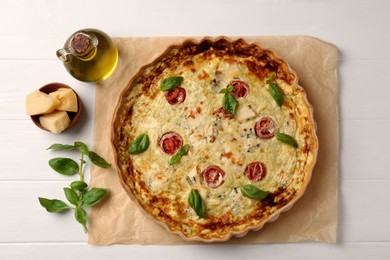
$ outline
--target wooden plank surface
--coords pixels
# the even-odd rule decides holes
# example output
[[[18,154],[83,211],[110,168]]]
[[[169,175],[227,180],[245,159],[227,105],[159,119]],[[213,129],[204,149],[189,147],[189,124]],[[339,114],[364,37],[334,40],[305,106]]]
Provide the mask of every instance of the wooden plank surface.
[[[43,0],[25,1],[1,0],[0,5],[0,140],[2,147],[0,151],[1,165],[0,184],[0,259],[67,259],[71,258],[100,259],[184,259],[255,259],[390,259],[390,140],[388,136],[390,132],[390,86],[390,15],[390,0],[343,0],[339,1],[313,0],[207,0],[191,1],[187,0],[103,1],[49,1]],[[79,140],[91,145],[92,139],[95,85],[72,79],[55,56],[55,51],[62,46],[67,37],[76,30],[89,27],[99,28],[115,37],[179,35],[183,36],[214,35],[310,35],[335,44],[339,51],[338,75],[339,81],[340,143],[339,206],[338,241],[336,245],[310,242],[286,244],[250,245],[144,246],[137,245],[123,246],[95,247],[87,245],[87,236],[71,214],[49,214],[38,203],[38,196],[64,198],[62,188],[68,185],[74,177],[65,177],[55,173],[48,167],[47,160],[59,154],[45,149],[52,143],[70,143]],[[83,101],[83,112],[79,123],[69,131],[59,135],[44,132],[36,128],[25,114],[24,100],[28,93],[49,82],[60,82],[68,84],[78,92]],[[68,155],[77,159],[77,154],[69,153]]]

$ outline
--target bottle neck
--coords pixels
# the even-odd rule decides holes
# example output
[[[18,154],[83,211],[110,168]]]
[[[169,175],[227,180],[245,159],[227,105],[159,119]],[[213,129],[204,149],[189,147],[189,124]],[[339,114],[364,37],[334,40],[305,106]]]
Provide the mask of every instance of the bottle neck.
[[[84,60],[88,60],[92,59],[95,55],[96,53],[96,49],[98,42],[98,41],[97,37],[93,34],[80,31],[81,32],[78,32],[74,35],[69,43],[69,49],[73,55],[80,59]]]

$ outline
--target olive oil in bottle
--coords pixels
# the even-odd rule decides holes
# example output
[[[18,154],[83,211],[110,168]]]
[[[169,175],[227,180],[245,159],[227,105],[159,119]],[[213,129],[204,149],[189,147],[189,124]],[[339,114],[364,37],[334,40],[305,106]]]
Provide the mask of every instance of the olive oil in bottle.
[[[118,51],[111,39],[106,33],[96,29],[85,29],[74,33],[69,37],[65,43],[64,48],[57,51],[57,56],[63,63],[68,72],[75,78],[81,81],[92,82],[98,82],[106,79],[114,72],[118,59]]]

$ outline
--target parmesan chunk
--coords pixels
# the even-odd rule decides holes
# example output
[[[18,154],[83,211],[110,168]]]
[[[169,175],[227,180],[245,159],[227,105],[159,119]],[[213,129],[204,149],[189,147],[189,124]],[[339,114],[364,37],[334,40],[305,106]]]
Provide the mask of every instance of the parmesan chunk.
[[[45,128],[50,131],[54,133],[59,133],[66,129],[69,125],[70,123],[70,119],[66,111],[57,111],[52,113],[44,115],[39,117],[40,124]]]
[[[59,89],[49,94],[51,96],[55,98],[60,102],[59,106],[55,109],[63,111],[76,112],[78,111],[77,97],[75,93],[72,89],[66,88],[59,88]]]
[[[37,90],[27,95],[26,100],[26,114],[31,115],[47,114],[52,112],[57,108],[60,103],[57,99],[42,92],[38,90]]]

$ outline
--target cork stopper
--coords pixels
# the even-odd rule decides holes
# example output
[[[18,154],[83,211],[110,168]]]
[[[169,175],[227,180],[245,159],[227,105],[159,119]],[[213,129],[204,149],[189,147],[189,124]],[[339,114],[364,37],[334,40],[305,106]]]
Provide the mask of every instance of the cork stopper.
[[[82,54],[89,50],[91,40],[89,36],[83,33],[78,33],[72,38],[71,42],[71,46],[74,51],[78,54]]]

